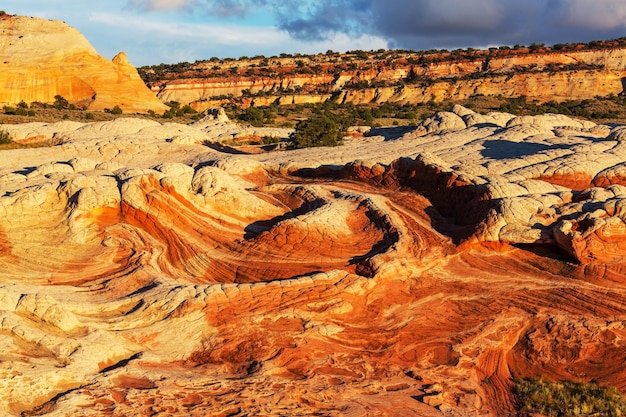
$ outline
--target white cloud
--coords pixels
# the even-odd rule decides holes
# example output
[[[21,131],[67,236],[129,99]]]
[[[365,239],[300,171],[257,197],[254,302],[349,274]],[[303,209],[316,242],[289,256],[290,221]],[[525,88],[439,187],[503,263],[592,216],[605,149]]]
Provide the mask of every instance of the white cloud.
[[[566,2],[561,2],[560,6],[557,10],[558,15],[554,16],[555,20],[560,19],[562,24],[567,26],[580,27],[594,29],[611,29],[621,27],[626,27],[626,3],[622,0],[602,0],[598,1],[582,0],[569,0]]]
[[[288,34],[273,27],[256,27],[233,25],[200,24],[179,22],[164,22],[142,18],[138,16],[126,16],[108,13],[94,13],[89,16],[91,21],[113,27],[122,28],[135,32],[142,32],[141,36],[150,37],[144,39],[165,39],[172,41],[183,38],[187,42],[195,40],[214,45],[224,44],[229,45],[265,45],[278,42],[283,42],[289,39]]]
[[[175,10],[186,7],[190,6],[193,0],[129,0],[128,5],[131,7],[143,10],[152,11],[168,11]]]
[[[148,16],[138,15],[125,15],[104,12],[90,14],[89,19],[93,26],[100,26],[99,32],[110,33],[109,44],[114,44],[117,51],[105,51],[112,56],[120,50],[127,52],[130,61],[138,66],[156,64],[162,62],[172,63],[208,59],[214,56],[237,58],[244,55],[251,56],[259,55],[272,56],[282,53],[296,53],[313,54],[332,50],[340,52],[359,49],[368,50],[375,50],[388,47],[387,42],[382,38],[370,35],[360,35],[355,37],[342,33],[332,34],[329,39],[315,42],[294,39],[286,32],[273,27],[252,27],[239,25],[186,23],[180,22],[164,22]]]

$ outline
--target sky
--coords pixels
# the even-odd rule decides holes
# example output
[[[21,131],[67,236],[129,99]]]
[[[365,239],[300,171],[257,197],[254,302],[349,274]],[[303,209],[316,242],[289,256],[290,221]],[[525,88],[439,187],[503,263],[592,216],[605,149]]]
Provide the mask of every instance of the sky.
[[[483,48],[494,46],[566,43],[613,39],[626,36],[626,1],[622,0],[295,0],[4,0],[0,6],[6,13],[62,20],[80,31],[103,56],[111,58],[121,51],[126,52],[130,62],[136,66],[225,58],[260,55],[269,57],[281,54],[312,54],[333,51],[396,49],[426,50],[430,49]]]

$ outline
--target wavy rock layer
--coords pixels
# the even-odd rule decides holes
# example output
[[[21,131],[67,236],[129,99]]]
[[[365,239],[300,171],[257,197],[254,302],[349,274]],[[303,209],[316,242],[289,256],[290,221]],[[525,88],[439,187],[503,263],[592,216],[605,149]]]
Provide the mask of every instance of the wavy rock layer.
[[[0,386],[3,414],[64,416],[207,415],[311,415],[504,416],[513,414],[512,377],[541,376],[553,379],[593,380],[625,390],[626,289],[624,233],[623,127],[598,126],[556,115],[521,117],[498,113],[480,115],[459,107],[438,114],[399,138],[393,129],[378,129],[341,147],[233,156],[203,145],[236,127],[216,122],[188,126],[124,119],[103,123],[12,126],[15,135],[50,135],[64,143],[52,148],[3,151],[0,184]]]
[[[167,109],[144,84],[136,70],[128,61],[124,53],[120,53],[111,61],[100,56],[84,37],[76,30],[59,21],[51,21],[43,19],[8,15],[0,18],[0,105],[15,105],[23,101],[27,103],[37,102],[54,103],[56,95],[61,95],[71,103],[95,110],[111,109],[118,104],[124,111],[145,113],[149,110],[161,112]]]

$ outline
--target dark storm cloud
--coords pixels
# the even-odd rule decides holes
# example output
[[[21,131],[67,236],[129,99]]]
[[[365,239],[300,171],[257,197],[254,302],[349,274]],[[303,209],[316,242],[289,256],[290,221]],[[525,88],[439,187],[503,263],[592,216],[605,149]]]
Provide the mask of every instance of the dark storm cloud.
[[[384,0],[305,0],[290,2],[279,0],[128,0],[132,7],[150,10],[185,8],[192,12],[223,16],[242,16],[262,10],[273,13],[280,28],[289,32],[292,37],[301,40],[321,40],[341,32],[355,36],[364,34],[378,36],[388,41],[391,46],[414,49],[515,44],[573,42],[626,36],[626,3],[622,0]]]

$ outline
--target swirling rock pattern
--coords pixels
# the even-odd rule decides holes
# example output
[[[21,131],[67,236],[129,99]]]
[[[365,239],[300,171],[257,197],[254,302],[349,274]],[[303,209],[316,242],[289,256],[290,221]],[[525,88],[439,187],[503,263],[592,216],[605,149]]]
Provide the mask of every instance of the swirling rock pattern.
[[[451,112],[437,114],[412,131],[395,138],[382,129],[340,147],[232,156],[202,144],[222,135],[206,124],[186,126],[122,119],[108,123],[5,126],[19,132],[62,138],[58,147],[2,151],[0,171],[0,383],[3,415],[93,416],[322,415],[504,416],[513,414],[512,377],[539,376],[556,379],[593,380],[625,390],[626,299],[624,202],[626,189],[621,173],[625,154],[622,127],[598,126],[556,115],[519,118],[499,113],[480,115],[456,106]],[[184,133],[186,141],[171,140]]]

